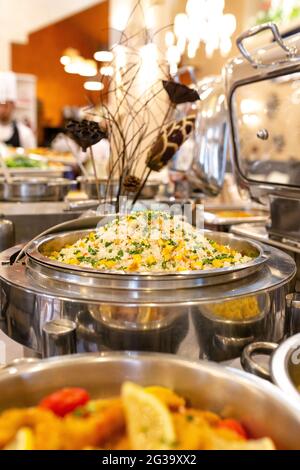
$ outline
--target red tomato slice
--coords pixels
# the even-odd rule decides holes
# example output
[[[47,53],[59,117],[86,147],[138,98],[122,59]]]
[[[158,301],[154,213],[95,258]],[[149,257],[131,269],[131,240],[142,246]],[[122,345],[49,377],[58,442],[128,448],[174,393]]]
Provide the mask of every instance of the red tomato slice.
[[[222,428],[229,429],[235,432],[241,437],[246,440],[248,439],[248,436],[246,431],[242,424],[237,421],[233,419],[223,419],[218,425],[219,428]]]
[[[50,410],[59,417],[63,417],[68,414],[72,412],[79,407],[84,405],[90,400],[90,396],[86,390],[79,388],[65,388],[54,393],[46,397],[40,402],[39,407]]]

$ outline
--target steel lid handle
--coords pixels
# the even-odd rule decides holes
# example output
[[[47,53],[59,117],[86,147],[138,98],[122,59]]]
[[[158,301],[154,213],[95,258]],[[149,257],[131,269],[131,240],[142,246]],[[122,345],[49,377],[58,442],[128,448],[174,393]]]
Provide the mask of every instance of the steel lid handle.
[[[244,348],[241,358],[241,363],[244,370],[262,378],[267,380],[271,380],[271,375],[269,370],[260,364],[254,359],[253,355],[266,355],[264,354],[270,355],[278,348],[278,344],[274,343],[266,342],[256,342],[251,344],[250,344]]]
[[[271,22],[256,26],[255,26],[243,33],[238,37],[236,42],[237,46],[241,53],[250,63],[254,68],[261,67],[265,67],[270,64],[264,64],[257,60],[253,58],[251,54],[245,46],[244,41],[249,38],[253,37],[262,32],[267,30],[271,31],[275,41],[283,50],[286,54],[288,58],[296,57],[297,52],[297,48],[288,46],[283,40],[279,30],[276,24]]]

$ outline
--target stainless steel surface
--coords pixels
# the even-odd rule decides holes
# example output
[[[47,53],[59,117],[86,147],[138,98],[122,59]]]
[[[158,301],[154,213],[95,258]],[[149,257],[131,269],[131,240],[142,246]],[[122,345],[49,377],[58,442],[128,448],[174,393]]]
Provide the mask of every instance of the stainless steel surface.
[[[218,243],[224,245],[228,245],[239,252],[254,258],[249,262],[224,268],[194,271],[179,273],[175,272],[171,273],[160,272],[154,273],[125,273],[104,271],[65,264],[51,260],[48,256],[54,251],[59,252],[64,246],[72,244],[90,234],[93,230],[87,231],[69,232],[58,235],[51,235],[33,242],[31,247],[27,250],[28,258],[28,268],[33,271],[37,270],[38,275],[43,274],[61,281],[89,286],[96,288],[98,284],[114,289],[123,289],[132,288],[140,290],[169,290],[172,285],[178,289],[183,288],[198,287],[206,285],[214,285],[232,281],[238,278],[241,279],[257,271],[267,262],[269,254],[258,244],[225,233],[215,232],[207,232],[207,236]]]
[[[75,322],[65,319],[57,319],[46,323],[43,327],[43,331],[42,335],[43,341],[43,357],[46,358],[65,355],[72,354],[76,353],[76,330],[77,326]]]
[[[248,345],[243,352],[241,361],[245,370],[256,375],[266,379],[271,380],[288,396],[292,399],[300,406],[300,333],[289,338],[279,345],[277,344],[265,342]],[[254,357],[260,354],[271,356],[268,369],[260,365]]]
[[[113,197],[113,198],[117,197],[118,193],[119,181],[117,180],[111,180],[109,186],[107,179],[99,179],[98,181],[99,191],[100,197],[104,199],[106,197]],[[93,177],[86,178],[88,177],[78,177],[77,180],[80,184],[80,190],[86,193],[89,199],[98,199],[98,195],[96,182]]]
[[[292,253],[300,254],[300,244],[287,238],[282,238],[281,241],[270,238],[265,224],[249,224],[245,223],[231,227],[231,232],[240,237],[246,236],[253,239],[265,244],[276,247],[282,250]]]
[[[140,200],[148,200],[155,199],[159,192],[161,184],[160,181],[150,181],[152,180],[148,181],[142,191],[140,196]]]
[[[270,195],[270,204],[271,218],[270,223],[268,226],[268,231],[271,237],[281,240],[288,237],[291,240],[293,240],[300,245],[300,218],[295,214],[299,214],[300,208],[300,199],[286,198],[275,196]]]
[[[287,301],[287,327],[290,335],[295,335],[296,333],[300,333],[300,294],[298,293],[288,294],[286,301]]]
[[[198,84],[198,89],[201,99],[201,106],[197,116],[195,128],[195,135],[194,156],[192,166],[186,175],[193,187],[210,196],[215,196],[219,194],[222,188],[224,181],[228,144],[229,133],[228,116],[225,107],[225,95],[224,86],[221,77],[214,77],[204,80]]]
[[[49,179],[50,178],[62,178],[64,173],[69,170],[70,167],[64,166],[65,167],[43,169],[39,168],[8,168],[11,177],[21,178],[26,177],[33,178],[37,178],[41,177]],[[2,168],[0,168],[0,177],[4,176]]]
[[[272,438],[279,449],[299,449],[300,419],[299,409],[273,385],[242,372],[236,373],[206,362],[192,362],[166,355],[122,353],[105,355],[86,355],[47,360],[36,364],[15,366],[0,373],[0,406],[2,410],[10,407],[35,405],[42,397],[62,387],[84,387],[90,392],[92,397],[110,397],[119,394],[122,383],[128,380],[144,385],[159,385],[171,388],[189,400],[193,406],[222,413],[226,410],[231,417],[241,420],[251,434],[256,438],[268,436]]]
[[[45,201],[62,201],[72,186],[72,182],[69,180],[61,178],[56,178],[50,179],[43,177],[30,178],[21,177],[17,178],[13,178],[10,183],[3,181],[0,182],[0,198],[2,201],[29,202],[38,201],[36,202]]]
[[[263,208],[252,207],[248,205],[244,206],[225,205],[217,207],[218,206],[209,208],[205,204],[204,221],[205,225],[207,229],[214,230],[219,230],[223,228],[227,231],[232,226],[242,224],[246,222],[249,223],[267,222],[269,216],[268,209],[261,207]],[[235,212],[240,211],[252,215],[241,217],[235,216],[224,216],[219,213],[224,212],[225,211]]]
[[[114,198],[118,197],[119,184],[119,180],[114,180],[109,183],[109,186],[107,179],[99,179],[99,187],[100,197],[104,199],[105,197]],[[80,184],[81,191],[85,192],[90,199],[97,199],[97,189],[95,179],[93,178],[80,177],[77,179]],[[156,197],[159,191],[160,187],[160,181],[148,181],[141,194],[139,199],[152,199]]]
[[[15,245],[15,228],[13,222],[5,218],[4,215],[0,215],[0,252],[4,251],[11,247]]]
[[[258,25],[253,27],[240,35],[237,40],[237,45],[239,49],[242,54],[251,65],[256,68],[263,67],[268,67],[271,65],[281,65],[282,61],[271,63],[264,64],[261,60],[254,58],[251,54],[246,48],[244,42],[248,39],[257,35],[267,30],[271,31],[273,36],[274,40],[278,45],[286,54],[286,60],[284,61],[290,62],[291,59],[297,58],[297,54],[298,52],[295,46],[292,47],[285,43],[282,38],[279,30],[276,24],[272,23],[265,23],[267,24]]]
[[[5,218],[13,223],[15,230],[15,244],[25,243],[32,239],[50,227],[56,226],[58,224],[75,219],[83,215],[81,210],[71,212],[67,210],[68,204],[65,202],[30,202],[26,203],[22,202],[0,202],[0,214],[4,214]]]

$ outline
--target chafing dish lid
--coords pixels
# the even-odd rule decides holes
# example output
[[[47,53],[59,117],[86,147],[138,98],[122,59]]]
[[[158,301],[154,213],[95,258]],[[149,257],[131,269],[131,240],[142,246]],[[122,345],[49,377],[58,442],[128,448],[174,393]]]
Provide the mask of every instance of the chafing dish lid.
[[[253,28],[239,37],[237,43],[239,48],[243,55],[229,62],[224,70],[230,122],[231,123],[234,170],[240,187],[249,191],[253,198],[260,199],[269,194],[280,194],[286,196],[300,197],[300,106],[300,35],[296,34],[287,40],[283,40],[275,24],[268,24]],[[262,45],[251,54],[246,47],[246,40],[265,30],[272,31],[274,41],[270,44]]]

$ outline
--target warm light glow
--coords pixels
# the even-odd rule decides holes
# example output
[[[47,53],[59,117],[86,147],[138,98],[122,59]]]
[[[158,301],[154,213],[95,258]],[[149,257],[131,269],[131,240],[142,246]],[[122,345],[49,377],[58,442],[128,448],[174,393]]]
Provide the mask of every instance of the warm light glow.
[[[139,76],[139,80],[141,88],[141,91],[149,89],[157,80],[159,75],[158,55],[158,51],[157,46],[153,43],[149,43],[140,48],[141,64]]]
[[[244,124],[250,127],[256,127],[260,125],[260,119],[257,115],[251,114],[245,114],[242,119]]]
[[[78,74],[80,73],[81,63],[82,57],[81,59],[80,57],[76,59],[71,61],[70,63],[66,65],[64,69],[65,71],[66,72],[70,74]]]
[[[114,70],[112,66],[103,66],[102,68],[101,66],[100,73],[104,76],[113,76],[114,72]]]
[[[188,49],[187,54],[188,52],[188,58],[192,59],[196,57],[197,50],[197,46],[195,47],[193,43],[189,43],[188,45]]]
[[[225,57],[228,55],[231,50],[232,46],[232,42],[230,38],[226,38],[222,40],[220,44],[220,51],[222,56]]]
[[[175,43],[175,36],[173,32],[172,31],[168,31],[165,36],[165,43],[167,47],[170,47],[174,45]]]
[[[177,14],[175,18],[174,26],[174,30],[175,34],[177,37],[178,38],[182,36],[186,37],[188,30],[189,26],[189,22],[188,17],[186,14],[182,13],[183,14]]]
[[[101,62],[112,62],[114,58],[114,54],[112,52],[108,51],[97,51],[94,55],[95,60]]]
[[[125,67],[127,63],[126,50],[124,46],[120,45],[116,45],[114,48],[115,60],[115,64],[117,69],[120,69]]]
[[[242,114],[253,114],[257,113],[262,110],[262,105],[260,101],[259,100],[249,99],[243,99],[240,104],[240,107]]]
[[[110,17],[110,27],[115,30],[119,31],[123,31],[125,29],[132,10],[132,6],[130,2],[124,0],[120,0],[122,1],[118,1],[118,3],[117,8],[113,8],[113,13]]]
[[[70,64],[71,60],[71,57],[65,55],[60,58],[60,63],[65,66],[69,64]]]
[[[232,14],[226,14],[222,17],[221,22],[221,35],[228,36],[232,36],[236,29],[237,25],[236,19],[234,15]]]
[[[79,70],[79,74],[82,76],[87,77],[92,77],[96,76],[98,72],[96,63],[92,60],[87,60],[83,59],[80,64]]]
[[[102,91],[104,88],[104,84],[100,82],[94,81],[88,81],[84,83],[84,88],[89,91]]]
[[[178,50],[177,46],[172,46],[168,49],[167,54],[167,59],[170,64],[179,64],[181,57],[179,50]]]

